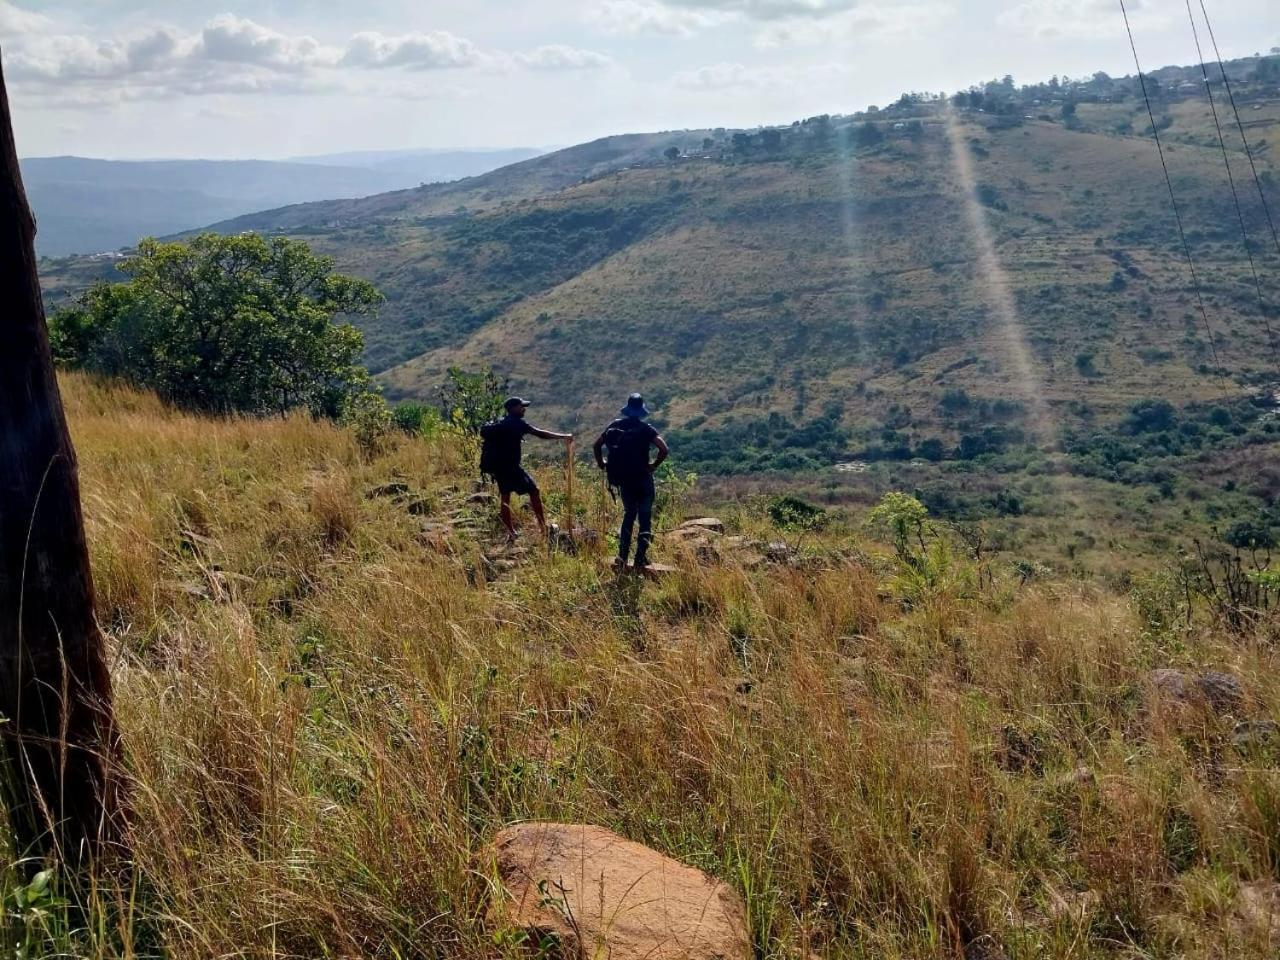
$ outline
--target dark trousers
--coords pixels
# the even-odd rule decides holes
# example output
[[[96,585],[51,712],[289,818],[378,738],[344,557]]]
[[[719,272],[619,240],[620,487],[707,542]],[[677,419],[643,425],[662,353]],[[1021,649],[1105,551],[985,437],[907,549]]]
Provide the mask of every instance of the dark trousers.
[[[635,558],[635,565],[644,565],[647,561],[647,554],[652,538],[652,517],[655,498],[655,488],[653,478],[649,476],[640,481],[622,486],[619,491],[624,510],[619,539],[619,557],[625,563],[629,554],[635,522],[639,519],[639,534]]]

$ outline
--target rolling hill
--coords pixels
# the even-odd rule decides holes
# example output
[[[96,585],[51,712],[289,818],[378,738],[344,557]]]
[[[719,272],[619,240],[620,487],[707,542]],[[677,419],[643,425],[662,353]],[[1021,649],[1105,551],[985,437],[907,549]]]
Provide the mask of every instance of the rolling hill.
[[[493,151],[403,151],[358,153],[302,158],[295,162],[180,160],[148,161],[112,161],[71,156],[26,158],[21,164],[25,184],[40,227],[37,250],[47,256],[110,251],[135,243],[140,236],[172,234],[257,210],[314,200],[366,196],[433,182],[472,176],[538,153],[532,149]]]
[[[1106,507],[1079,535],[1086,542],[1108,527],[1175,533],[1189,508],[1208,518],[1270,508],[1280,484],[1262,464],[1275,449],[1269,398],[1278,374],[1271,315],[1280,262],[1239,140],[1227,143],[1264,300],[1259,304],[1207,104],[1202,97],[1176,95],[1178,74],[1169,72],[1155,107],[1198,285],[1193,284],[1141,98],[1108,77],[1106,92],[1028,88],[1009,101],[994,84],[954,103],[905,98],[890,108],[854,117],[818,117],[770,131],[699,130],[611,137],[518,163],[475,178],[355,200],[303,204],[221,222],[216,230],[294,234],[380,287],[388,300],[378,319],[364,323],[368,361],[391,399],[431,398],[449,366],[496,367],[539,402],[537,419],[576,430],[597,428],[632,388],[646,391],[689,465],[720,475],[815,470],[814,491],[833,500],[905,483],[949,516],[1041,510],[1086,496]],[[1271,210],[1280,210],[1269,132],[1280,123],[1278,98],[1257,84],[1244,102],[1254,161]],[[56,264],[46,278],[52,299],[83,281]],[[1174,413],[1151,420],[1141,411],[1150,398],[1173,400]]]

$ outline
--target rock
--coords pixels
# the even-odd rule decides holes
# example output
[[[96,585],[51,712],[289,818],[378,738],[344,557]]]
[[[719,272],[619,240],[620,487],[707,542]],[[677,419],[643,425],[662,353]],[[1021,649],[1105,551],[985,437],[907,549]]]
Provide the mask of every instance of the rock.
[[[1187,674],[1175,669],[1163,668],[1151,671],[1148,678],[1153,690],[1163,698],[1174,701],[1184,702],[1189,698]]]
[[[1072,891],[1059,892],[1049,889],[1046,906],[1048,916],[1054,920],[1067,920],[1077,923],[1083,923],[1097,910],[1101,902],[1101,897],[1096,891],[1088,890],[1082,892]]]
[[[716,533],[723,533],[725,528],[723,521],[717,518],[709,517],[704,517],[687,520],[679,526],[683,529],[696,528],[709,531]]]
[[[1061,788],[1065,788],[1085,786],[1093,786],[1096,782],[1096,776],[1090,767],[1086,765],[1080,765],[1073,770],[1062,774],[1054,780],[1054,784]]]
[[[537,943],[555,939],[565,946],[563,956],[604,957],[616,960],[741,960],[751,956],[742,899],[724,884],[699,871],[597,826],[528,822],[503,830],[492,845],[497,871],[507,896],[501,911],[507,925],[529,932]]]
[[[490,505],[496,500],[492,493],[481,491],[470,495],[467,499],[466,503],[477,505]]]
[[[415,516],[426,516],[432,514],[432,506],[429,501],[419,498],[410,501],[407,506],[408,513]]]
[[[794,550],[786,543],[782,541],[771,541],[766,544],[764,550],[766,558],[771,562],[778,563],[790,561],[794,556]]]
[[[691,527],[679,527],[664,534],[666,538],[679,542],[698,541],[706,541],[709,535],[714,535],[716,531],[706,528],[693,526]]]
[[[394,481],[379,485],[369,490],[366,496],[370,499],[377,498],[389,498],[393,499],[407,495],[409,492],[409,487],[406,483],[399,481]]]
[[[1267,720],[1257,720],[1253,721],[1242,721],[1236,724],[1233,733],[1233,744],[1239,751],[1247,753],[1276,746],[1280,739],[1280,726],[1275,721]]]
[[[1231,712],[1243,702],[1244,692],[1241,683],[1234,675],[1219,671],[1207,671],[1198,675],[1191,675],[1177,669],[1164,668],[1151,671],[1148,677],[1151,687],[1157,698],[1172,704],[1185,705],[1202,702],[1219,714]]]
[[[1218,712],[1228,712],[1240,706],[1244,699],[1244,692],[1240,681],[1232,674],[1215,671],[1207,671],[1196,678],[1196,683],[1201,693],[1211,706]]]
[[[1238,894],[1237,908],[1240,915],[1250,924],[1260,929],[1272,932],[1280,930],[1280,884],[1269,880],[1263,880],[1241,884]]]

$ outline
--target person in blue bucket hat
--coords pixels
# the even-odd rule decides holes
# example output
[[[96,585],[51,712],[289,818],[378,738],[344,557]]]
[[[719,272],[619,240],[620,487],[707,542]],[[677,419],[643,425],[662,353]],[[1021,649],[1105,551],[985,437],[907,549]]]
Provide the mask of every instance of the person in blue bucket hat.
[[[648,553],[652,539],[652,516],[655,497],[654,473],[669,454],[669,447],[656,429],[644,420],[651,414],[640,393],[632,393],[620,412],[621,416],[607,426],[592,447],[598,467],[605,471],[609,488],[621,498],[624,510],[619,539],[618,565],[625,568],[629,553],[635,524],[640,521],[634,564],[636,570],[648,566]],[[650,461],[650,448],[657,448],[657,457]]]

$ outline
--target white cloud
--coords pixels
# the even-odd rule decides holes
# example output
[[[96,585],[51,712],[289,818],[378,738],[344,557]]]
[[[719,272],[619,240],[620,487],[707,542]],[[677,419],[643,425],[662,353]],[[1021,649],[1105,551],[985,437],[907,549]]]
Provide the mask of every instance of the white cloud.
[[[649,0],[608,0],[589,9],[588,18],[591,23],[608,33],[619,34],[645,34],[687,37],[725,21],[726,15],[690,9],[675,9],[662,3]]]
[[[756,36],[756,46],[763,48],[773,48],[825,44],[910,35],[937,26],[953,17],[957,10],[950,2],[928,2],[897,4],[874,3],[863,4],[821,22],[811,19],[791,20],[768,24]]]
[[[8,39],[17,35],[35,32],[48,29],[52,22],[44,15],[17,7],[4,0],[0,0],[0,39]]]
[[[612,58],[600,53],[557,44],[542,46],[528,53],[518,53],[514,58],[517,63],[530,69],[552,71],[569,70],[600,69],[613,66]]]
[[[391,67],[407,67],[413,69],[438,69],[476,66],[485,62],[486,56],[470,41],[445,31],[435,31],[428,33],[413,33],[400,36],[385,36],[376,32],[362,32],[353,36],[341,61],[343,65],[374,68]]]
[[[996,16],[996,26],[1039,38],[1108,39],[1124,34],[1124,21],[1118,4],[1113,0],[1022,0]],[[1153,12],[1145,0],[1128,0],[1127,7],[1131,21],[1140,21],[1147,30],[1168,24],[1170,18],[1165,14]]]
[[[795,89],[830,80],[848,73],[848,68],[838,63],[818,64],[801,67],[750,67],[739,62],[723,62],[677,73],[673,79],[674,85],[685,89],[704,92],[749,89],[764,90]]]
[[[340,51],[322,45],[310,36],[290,37],[248,20],[225,13],[213,19],[202,29],[200,52],[210,60],[253,65],[285,72],[332,65],[341,57]]]
[[[850,10],[858,5],[859,0],[666,0],[672,6],[739,14],[751,19],[764,20],[773,20],[793,18],[823,18]]]
[[[20,35],[5,47],[6,67],[15,85],[47,105],[69,107],[167,98],[182,95],[351,92],[422,97],[421,84],[405,84],[394,78],[397,72],[474,68],[556,71],[598,69],[614,65],[604,54],[560,44],[544,45],[525,53],[486,52],[467,39],[445,31],[417,32],[391,36],[375,32],[356,32],[344,46],[327,45],[308,35],[288,35],[245,18],[223,13],[192,33],[161,26],[136,34],[100,38],[43,31]],[[373,71],[386,71],[393,82],[370,86]],[[0,15],[12,17],[16,9],[0,1]]]

